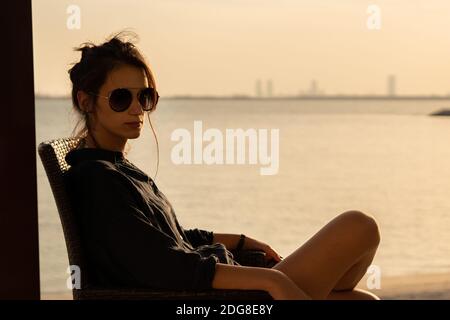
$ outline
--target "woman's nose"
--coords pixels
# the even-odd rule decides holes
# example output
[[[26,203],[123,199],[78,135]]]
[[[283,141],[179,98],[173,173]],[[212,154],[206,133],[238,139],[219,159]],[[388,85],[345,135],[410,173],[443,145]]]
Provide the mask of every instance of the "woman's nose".
[[[130,114],[141,114],[143,113],[143,109],[138,100],[135,96],[134,98],[129,109]]]

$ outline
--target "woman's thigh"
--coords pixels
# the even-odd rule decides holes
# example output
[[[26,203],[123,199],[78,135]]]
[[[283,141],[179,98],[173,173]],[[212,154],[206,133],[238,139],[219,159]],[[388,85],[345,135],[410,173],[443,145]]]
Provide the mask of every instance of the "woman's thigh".
[[[276,264],[273,268],[281,271],[291,278],[297,285],[314,299],[325,299],[337,283],[348,270],[370,250],[377,247],[380,239],[377,223],[372,217],[358,211],[347,211],[335,217],[299,248],[280,262]]]

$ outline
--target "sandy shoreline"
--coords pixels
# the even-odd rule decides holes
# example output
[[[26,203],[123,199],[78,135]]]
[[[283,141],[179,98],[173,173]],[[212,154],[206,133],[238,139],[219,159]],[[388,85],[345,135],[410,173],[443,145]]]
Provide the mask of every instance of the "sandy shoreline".
[[[375,289],[369,290],[383,299],[395,300],[399,299],[412,300],[450,300],[450,273],[441,273],[439,274],[423,274],[400,276],[382,278],[381,283],[381,289]],[[363,278],[358,287],[364,289],[365,289],[365,278]]]
[[[431,299],[442,300],[450,300],[450,273],[444,273],[442,274],[423,274],[402,276],[384,277],[381,280],[381,289],[367,289],[366,284],[366,276],[361,280],[357,287],[363,289],[368,290],[379,296],[381,299],[392,300],[404,299],[407,300],[427,300]],[[72,293],[68,291],[66,292],[58,292],[54,293],[50,292],[45,292],[41,293],[41,300],[72,300]]]

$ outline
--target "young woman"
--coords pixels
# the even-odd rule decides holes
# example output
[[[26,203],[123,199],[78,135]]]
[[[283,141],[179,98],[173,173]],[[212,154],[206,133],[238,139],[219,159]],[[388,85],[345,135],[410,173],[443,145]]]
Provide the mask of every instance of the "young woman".
[[[123,40],[120,34],[99,45],[88,43],[76,49],[82,53],[81,60],[69,70],[73,87],[72,94],[73,106],[82,117],[83,128],[75,136],[82,138],[78,147],[67,154],[66,161],[72,166],[66,175],[68,187],[80,220],[82,236],[89,263],[94,267],[94,281],[100,285],[125,286],[146,286],[154,288],[179,290],[230,289],[265,290],[275,299],[378,299],[373,293],[355,288],[374,258],[380,239],[377,223],[372,216],[356,211],[348,211],[337,216],[299,248],[283,259],[265,242],[235,234],[226,234],[197,229],[184,229],[178,222],[174,211],[168,200],[150,177],[126,159],[125,147],[128,139],[137,139],[140,135],[146,114],[151,127],[150,115],[155,109],[159,98],[154,77],[148,65],[133,43]],[[238,246],[245,249],[260,249],[266,253],[266,265],[259,267],[241,266],[230,251]]]

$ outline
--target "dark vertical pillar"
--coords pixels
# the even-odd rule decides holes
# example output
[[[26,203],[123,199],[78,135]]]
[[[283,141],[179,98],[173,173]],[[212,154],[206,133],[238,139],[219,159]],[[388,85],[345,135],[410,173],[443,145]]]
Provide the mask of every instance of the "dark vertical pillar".
[[[1,26],[0,51],[1,62],[0,135],[0,291],[0,299],[40,299],[37,199],[35,125],[33,65],[31,0],[10,0],[2,3],[0,22]]]

